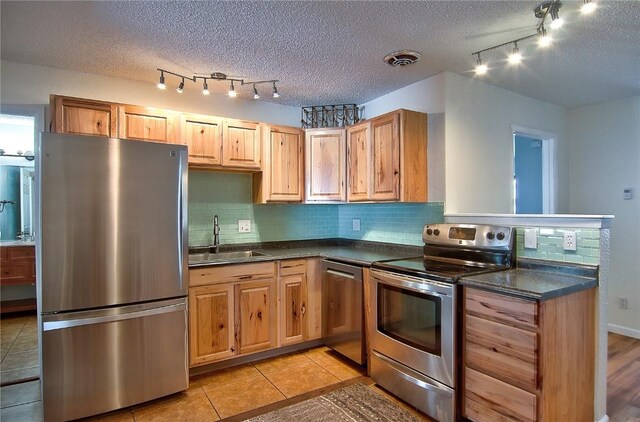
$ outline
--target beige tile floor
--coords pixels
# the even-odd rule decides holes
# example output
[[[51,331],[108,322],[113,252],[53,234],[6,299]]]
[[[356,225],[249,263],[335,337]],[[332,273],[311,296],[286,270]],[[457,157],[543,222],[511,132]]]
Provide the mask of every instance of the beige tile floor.
[[[20,380],[37,378],[39,374],[37,329],[37,321],[35,316],[7,316],[0,319],[0,383],[3,384],[13,383]]]

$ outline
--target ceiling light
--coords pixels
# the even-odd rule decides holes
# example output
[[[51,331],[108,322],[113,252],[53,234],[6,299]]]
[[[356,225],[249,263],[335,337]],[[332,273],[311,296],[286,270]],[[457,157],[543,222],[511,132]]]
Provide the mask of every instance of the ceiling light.
[[[555,30],[560,28],[564,24],[564,20],[559,17],[559,8],[561,7],[561,3],[558,1],[552,1],[548,7],[548,12],[551,16],[552,21],[550,27]]]
[[[228,92],[229,97],[233,97],[232,98],[237,96],[237,92],[235,90],[234,86],[234,82],[232,79],[230,83],[230,88]]]
[[[597,3],[595,1],[589,0],[584,0],[584,3],[581,8],[581,13],[584,14],[590,14],[594,12],[597,7]]]
[[[522,60],[522,56],[518,49],[517,42],[514,42],[514,47],[512,53],[508,56],[508,60],[509,64],[514,65],[520,64]]]
[[[259,99],[260,97],[259,95],[256,87],[254,83],[253,88],[253,93],[254,91],[253,98],[255,99]]]
[[[541,24],[538,29],[537,34],[539,38],[538,39],[538,46],[542,48],[546,48],[550,46],[551,45],[553,40],[551,36],[547,34],[545,27],[544,29],[544,24]]]
[[[273,98],[277,98],[281,96],[280,95],[277,90],[276,85],[274,80],[273,85],[273,91],[272,89],[273,94]]]
[[[182,80],[178,87],[177,86],[176,90],[178,93],[183,93],[184,87],[184,78],[182,78]]]
[[[164,73],[165,72],[161,71],[159,83],[157,85],[158,88],[163,90],[166,89]]]
[[[483,64],[481,59],[480,54],[477,54],[477,64],[475,68],[475,71],[476,75],[482,75],[486,74],[488,70],[488,66],[485,64]]]
[[[558,18],[552,20],[550,27],[555,30],[556,29],[558,29],[563,26],[564,22],[563,18],[558,17]]]
[[[204,79],[203,88],[202,94],[205,95],[209,95],[210,93],[208,89],[207,81],[208,80]]]

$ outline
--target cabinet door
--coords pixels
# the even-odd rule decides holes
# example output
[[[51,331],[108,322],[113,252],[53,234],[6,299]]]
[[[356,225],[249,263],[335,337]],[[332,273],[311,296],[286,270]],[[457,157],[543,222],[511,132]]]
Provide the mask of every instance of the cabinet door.
[[[296,128],[271,126],[268,131],[268,138],[265,148],[265,163],[264,169],[266,180],[266,201],[301,202],[303,198],[303,137],[302,130]]]
[[[364,123],[349,128],[347,134],[347,154],[348,186],[348,201],[352,202],[370,200],[371,172],[371,127],[370,123]]]
[[[394,113],[375,119],[371,121],[372,135],[372,162],[373,172],[372,176],[371,199],[376,200],[400,200],[400,142],[399,113]]]
[[[271,348],[276,346],[276,337],[277,323],[276,306],[277,300],[275,279],[261,281],[236,284],[236,321],[238,328],[239,353],[248,353]]]
[[[127,105],[118,106],[118,137],[127,139],[169,143],[178,143],[178,138],[179,116],[176,112],[148,107],[143,107]]]
[[[261,147],[260,125],[258,123],[235,120],[224,120],[223,149],[223,165],[233,167],[260,169],[261,163],[260,157]]]
[[[181,141],[188,146],[189,164],[202,165],[222,165],[222,120],[214,117],[190,114],[181,114],[180,119]]]
[[[346,196],[345,182],[346,160],[345,152],[346,148],[346,135],[344,129],[315,129],[305,131],[305,155],[306,173],[305,180],[307,201],[346,201]]]
[[[117,114],[117,106],[111,103],[98,101],[67,97],[57,96],[52,96],[50,104],[51,106],[52,124],[51,131],[57,133],[77,134],[113,137],[117,136],[116,124]]]
[[[285,276],[280,278],[280,327],[281,345],[287,345],[304,341],[307,339],[306,319],[307,306],[306,299],[307,295],[306,276],[303,274]]]
[[[236,354],[234,319],[234,288],[232,283],[219,285],[191,288],[189,295],[189,327],[190,365],[195,366],[230,357]]]

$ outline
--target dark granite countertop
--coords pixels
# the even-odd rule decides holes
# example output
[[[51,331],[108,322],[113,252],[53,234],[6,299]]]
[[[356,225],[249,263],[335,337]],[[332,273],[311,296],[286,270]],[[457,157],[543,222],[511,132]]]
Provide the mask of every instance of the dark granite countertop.
[[[244,250],[255,251],[265,255],[242,258],[220,259],[198,263],[189,263],[191,268],[207,266],[260,262],[289,259],[317,257],[321,257],[362,266],[370,266],[372,262],[418,256],[422,256],[422,247],[405,245],[343,239],[321,239],[315,240],[271,242],[248,244],[225,245],[220,248],[220,252],[228,252]],[[209,248],[205,247],[199,248],[190,248],[190,252],[206,252]]]
[[[1,241],[0,242],[0,246],[5,247],[12,247],[31,246],[35,246],[35,241],[10,240],[3,240]]]
[[[463,276],[458,282],[464,286],[479,288],[522,298],[536,300],[546,300],[598,286],[597,273],[599,267],[584,265],[535,260],[519,260],[516,268],[509,270],[475,275]]]

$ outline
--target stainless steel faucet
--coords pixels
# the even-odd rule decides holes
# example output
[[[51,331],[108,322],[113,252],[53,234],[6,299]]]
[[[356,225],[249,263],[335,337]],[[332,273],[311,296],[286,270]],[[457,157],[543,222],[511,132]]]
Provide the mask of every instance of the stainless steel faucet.
[[[218,253],[219,251],[219,237],[220,229],[218,221],[218,216],[214,214],[213,223],[213,245],[214,253]]]

